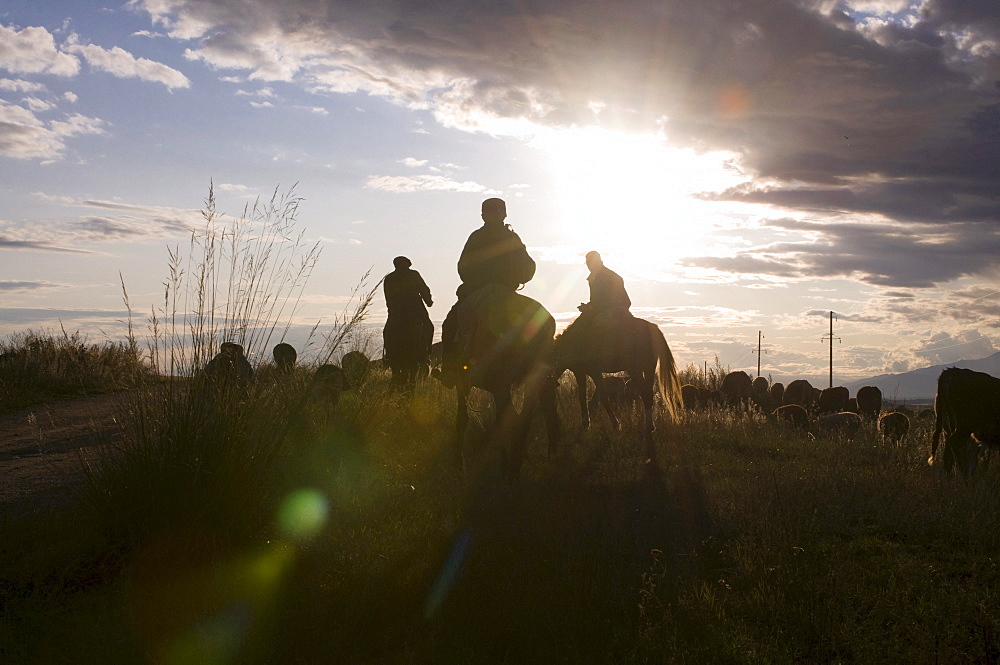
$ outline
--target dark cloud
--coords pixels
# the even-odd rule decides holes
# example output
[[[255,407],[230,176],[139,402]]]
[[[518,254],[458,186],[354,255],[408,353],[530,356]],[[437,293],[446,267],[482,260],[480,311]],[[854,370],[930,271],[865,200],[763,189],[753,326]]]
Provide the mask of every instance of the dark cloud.
[[[109,216],[84,216],[72,222],[47,225],[43,228],[19,227],[13,224],[0,222],[0,249],[87,253],[96,253],[78,248],[81,243],[123,242],[175,236],[189,233],[200,214],[196,211],[152,206],[145,206],[116,202],[87,200],[75,205],[100,208],[128,214]]]
[[[15,326],[21,326],[32,324],[48,323],[58,325],[59,321],[69,322],[80,321],[105,321],[114,322],[127,320],[129,315],[128,310],[72,309],[29,308],[15,308],[0,308],[0,323]]]
[[[864,314],[843,313],[833,310],[833,313],[835,321],[840,321],[858,323],[885,323],[889,317]],[[803,314],[803,316],[829,318],[831,310],[809,310]]]
[[[41,289],[56,288],[65,288],[67,285],[44,281],[24,281],[0,280],[0,292],[17,292],[32,291]]]
[[[117,239],[123,240],[172,235],[189,232],[192,227],[183,219],[170,217],[156,216],[149,218],[139,218],[127,216],[117,217],[107,217],[94,216],[83,218],[72,226],[72,233],[83,235],[94,241],[110,240]]]
[[[972,230],[976,242],[965,242],[955,229],[942,247],[907,239],[906,233],[823,224],[815,229],[822,240],[810,248],[773,248],[749,261],[748,271],[770,270],[807,277],[846,275],[878,285],[924,287],[982,270],[998,241],[987,231],[1000,217],[1000,93],[998,89],[1000,4],[965,0],[926,0],[909,16],[895,22],[830,8],[833,3],[812,1],[650,0],[611,4],[596,0],[437,2],[400,0],[372,5],[338,0],[262,0],[251,4],[235,0],[140,0],[134,5],[145,10],[175,38],[191,45],[190,56],[217,68],[241,71],[251,78],[296,82],[317,93],[366,92],[433,113],[442,125],[501,134],[521,120],[557,127],[599,124],[615,129],[651,131],[661,128],[671,145],[733,152],[735,165],[750,179],[746,186],[703,195],[710,199],[765,204],[796,211],[819,210]],[[717,267],[739,262],[715,259]]]
[[[93,252],[76,248],[63,247],[40,241],[32,241],[18,240],[7,238],[0,236],[0,250],[6,249],[13,250],[37,250],[57,252],[78,253],[88,254]]]
[[[930,225],[871,224],[840,222],[822,223],[783,219],[766,221],[765,228],[796,232],[817,237],[816,241],[778,242],[754,248],[737,257],[695,257],[684,259],[681,264],[690,267],[699,267],[740,274],[765,274],[788,279],[807,279],[844,277],[883,287],[925,288],[990,269],[1000,249],[1000,230],[989,224],[954,223],[950,226]]]

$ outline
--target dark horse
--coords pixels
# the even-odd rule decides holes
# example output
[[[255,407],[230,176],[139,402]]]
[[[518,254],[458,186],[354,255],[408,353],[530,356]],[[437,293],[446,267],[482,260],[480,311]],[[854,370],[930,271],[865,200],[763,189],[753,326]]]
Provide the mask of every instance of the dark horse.
[[[459,460],[464,464],[463,442],[469,422],[468,401],[472,388],[478,388],[491,393],[495,406],[495,420],[485,434],[501,448],[503,471],[508,480],[516,479],[522,465],[531,423],[536,410],[541,409],[547,425],[550,451],[557,445],[560,433],[556,407],[556,385],[549,363],[555,330],[554,318],[537,302],[520,294],[487,287],[467,296],[461,303],[456,326],[456,344],[460,368],[456,387],[458,402],[456,425],[456,438]],[[523,390],[523,405],[520,413],[513,403],[512,391],[519,387]]]
[[[604,385],[603,373],[627,372],[644,405],[644,435],[648,436],[653,431],[654,383],[658,388],[669,419],[675,423],[683,404],[680,384],[673,355],[657,324],[638,318],[628,317],[628,319],[605,321],[598,325],[576,319],[554,342],[553,365],[558,372],[568,368],[576,376],[583,429],[589,428],[590,416],[587,400],[586,379],[589,375],[596,384],[596,396],[604,406],[614,426],[619,427],[619,421],[610,404]]]
[[[426,377],[429,367],[429,355],[434,332],[434,327],[425,310],[411,313],[390,315],[383,330],[383,339],[386,361],[391,369],[393,386],[404,391],[412,391],[417,377],[421,375]]]

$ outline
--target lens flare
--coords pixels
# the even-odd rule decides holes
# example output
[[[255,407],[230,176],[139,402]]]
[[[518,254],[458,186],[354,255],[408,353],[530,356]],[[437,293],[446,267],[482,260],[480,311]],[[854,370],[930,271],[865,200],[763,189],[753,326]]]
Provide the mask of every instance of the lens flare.
[[[278,525],[283,535],[289,539],[297,541],[306,540],[316,535],[325,524],[327,520],[329,511],[329,504],[327,499],[320,491],[313,489],[300,489],[289,495],[281,504],[278,517]]]
[[[450,552],[448,559],[441,571],[428,597],[424,607],[424,616],[429,619],[437,616],[452,587],[466,557],[472,538],[472,532],[468,530],[461,534]]]

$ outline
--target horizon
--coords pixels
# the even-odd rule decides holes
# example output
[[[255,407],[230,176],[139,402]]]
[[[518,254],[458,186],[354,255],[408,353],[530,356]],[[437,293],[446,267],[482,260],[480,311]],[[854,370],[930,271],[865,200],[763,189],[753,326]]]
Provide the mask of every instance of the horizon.
[[[365,8],[342,2],[260,0],[252,5],[186,0],[12,2],[0,11],[0,247],[0,335],[60,328],[115,339],[125,332],[120,275],[139,318],[161,301],[169,246],[185,246],[213,182],[219,210],[234,215],[256,199],[291,191],[303,198],[296,227],[323,249],[288,341],[297,347],[318,318],[332,323],[367,270],[373,286],[405,254],[433,290],[436,339],[458,285],[457,258],[486,198],[498,195],[539,268],[522,292],[544,304],[564,329],[588,295],[583,254],[594,249],[625,279],[635,315],[659,323],[681,367],[718,363],[756,376],[758,331],[763,333],[761,376],[827,378],[829,311],[835,312],[834,384],[992,355],[1000,349],[1000,288],[995,257],[1000,249],[1000,7],[961,7],[952,0],[859,0],[773,3],[735,8],[718,0],[696,4],[641,1],[611,13],[594,1],[510,4],[499,0],[462,7],[410,2]],[[379,292],[368,325],[379,329],[386,312]]]

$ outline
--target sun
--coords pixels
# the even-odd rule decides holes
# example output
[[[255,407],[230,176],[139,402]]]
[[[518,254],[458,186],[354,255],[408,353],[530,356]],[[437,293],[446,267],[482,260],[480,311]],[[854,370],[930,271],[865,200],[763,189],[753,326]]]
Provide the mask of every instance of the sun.
[[[681,257],[703,255],[712,240],[713,219],[718,213],[709,202],[691,197],[694,193],[720,190],[740,182],[741,178],[725,165],[732,155],[718,153],[698,154],[691,150],[668,147],[657,135],[628,135],[595,128],[554,131],[537,144],[550,155],[556,207],[559,215],[560,232],[565,239],[565,246],[581,256],[589,250],[598,250],[605,259],[633,272],[667,272]]]

